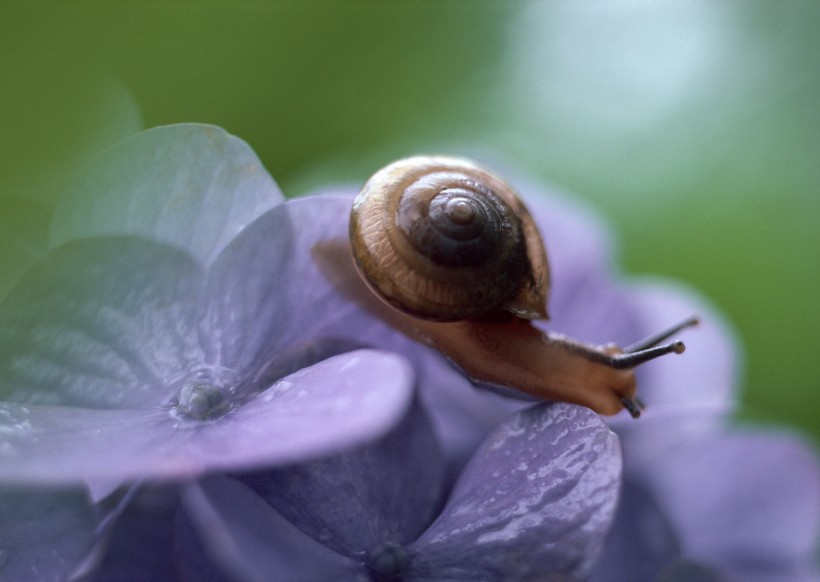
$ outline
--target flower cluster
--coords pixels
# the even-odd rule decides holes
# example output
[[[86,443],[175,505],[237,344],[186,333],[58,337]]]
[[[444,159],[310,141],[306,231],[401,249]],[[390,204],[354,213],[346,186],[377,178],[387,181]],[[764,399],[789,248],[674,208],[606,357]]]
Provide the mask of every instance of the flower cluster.
[[[345,245],[352,192],[337,192],[286,201],[247,145],[216,127],[180,124],[146,131],[100,155],[71,185],[50,226],[50,251],[0,304],[0,576],[10,579],[174,580],[649,580],[658,575],[676,579],[809,580],[817,575],[812,561],[820,513],[820,476],[814,455],[796,438],[782,434],[734,429],[726,424],[734,398],[734,353],[721,317],[692,293],[655,280],[618,284],[611,273],[606,232],[588,211],[565,199],[522,187],[547,244],[554,278],[550,327],[592,342],[627,344],[696,311],[705,318],[685,357],[654,362],[638,373],[641,395],[651,406],[638,423],[621,414],[608,421],[576,404],[522,402],[476,388],[437,352],[406,337],[354,301],[334,273],[334,245]]]

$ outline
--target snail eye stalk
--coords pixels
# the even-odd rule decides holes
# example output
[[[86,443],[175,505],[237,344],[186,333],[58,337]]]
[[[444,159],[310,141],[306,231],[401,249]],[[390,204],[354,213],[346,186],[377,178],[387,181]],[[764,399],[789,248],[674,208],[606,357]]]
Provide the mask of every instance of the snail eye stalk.
[[[687,328],[699,325],[699,317],[693,316],[676,325],[636,343],[626,347],[624,350],[625,353],[633,353],[642,351],[655,346],[665,340]],[[682,353],[682,349],[676,353]]]
[[[679,341],[656,347],[658,344],[685,329],[699,324],[699,317],[693,316],[665,330],[626,347],[622,356],[616,358],[619,364],[637,356],[638,362],[632,365],[637,365],[668,353],[683,353],[685,345]],[[633,418],[639,418],[645,405],[637,396],[631,399],[626,397],[621,399],[622,404]]]

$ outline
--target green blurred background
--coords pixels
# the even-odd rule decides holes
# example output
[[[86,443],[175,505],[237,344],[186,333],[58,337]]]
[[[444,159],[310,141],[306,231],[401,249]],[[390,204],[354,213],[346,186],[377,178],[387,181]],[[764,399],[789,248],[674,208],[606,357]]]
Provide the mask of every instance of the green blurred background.
[[[624,267],[628,272],[665,274],[687,281],[712,298],[738,327],[746,352],[742,418],[794,424],[820,438],[820,394],[815,351],[820,332],[820,187],[820,1],[712,1],[432,2],[292,1],[274,2],[154,2],[3,2],[0,11],[0,296],[42,250],[47,217],[66,175],[91,153],[145,127],[188,120],[218,124],[249,142],[289,196],[326,181],[361,181],[378,166],[398,156],[421,151],[474,151],[491,154],[596,204],[617,227]]]

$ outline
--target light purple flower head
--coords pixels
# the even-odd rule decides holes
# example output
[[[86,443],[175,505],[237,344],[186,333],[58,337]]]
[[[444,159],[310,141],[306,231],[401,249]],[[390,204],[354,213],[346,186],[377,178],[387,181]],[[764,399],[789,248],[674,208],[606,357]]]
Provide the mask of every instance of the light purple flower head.
[[[734,390],[732,349],[718,315],[680,288],[654,282],[618,285],[609,269],[608,240],[597,220],[575,204],[522,187],[547,245],[554,277],[550,327],[592,342],[627,344],[696,311],[707,321],[690,342],[686,357],[649,364],[639,375],[641,395],[651,406],[639,422],[617,415],[609,424],[582,406],[517,401],[475,388],[438,353],[406,337],[350,299],[329,271],[325,245],[345,241],[352,191],[285,201],[249,147],[215,127],[184,125],[151,129],[106,152],[82,172],[54,216],[50,252],[0,305],[0,547],[7,549],[2,573],[18,578],[62,579],[72,575],[101,579],[356,580],[501,580],[566,579],[637,580],[696,571],[743,579],[812,576],[811,552],[817,539],[819,477],[815,459],[798,440],[783,436],[733,431],[725,425]]]

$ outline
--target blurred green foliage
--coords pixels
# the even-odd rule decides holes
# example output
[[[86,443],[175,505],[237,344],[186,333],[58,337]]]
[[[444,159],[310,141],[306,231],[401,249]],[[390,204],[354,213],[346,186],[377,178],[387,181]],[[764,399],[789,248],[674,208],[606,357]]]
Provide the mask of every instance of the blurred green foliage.
[[[96,150],[144,127],[194,120],[220,125],[249,142],[289,196],[323,181],[361,181],[379,165],[397,156],[422,151],[489,152],[600,206],[617,227],[628,272],[665,274],[688,281],[713,299],[736,324],[746,348],[744,418],[793,423],[820,437],[820,384],[814,375],[815,341],[820,335],[820,227],[820,39],[820,4],[816,0],[695,2],[406,2],[248,1],[190,2],[6,2],[0,8],[0,292],[4,293],[28,262],[42,250],[48,213],[67,174]]]

